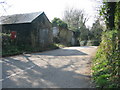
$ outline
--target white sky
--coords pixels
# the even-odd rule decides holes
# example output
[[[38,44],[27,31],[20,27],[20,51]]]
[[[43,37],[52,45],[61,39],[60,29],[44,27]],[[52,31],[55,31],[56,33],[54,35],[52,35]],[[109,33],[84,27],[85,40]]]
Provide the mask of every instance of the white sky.
[[[89,17],[89,21],[85,24],[88,26],[92,26],[92,22],[93,23],[95,18],[94,17],[96,13],[96,9],[95,9],[99,4],[95,1],[99,1],[97,0],[3,0],[5,1],[9,4],[7,5],[5,5],[5,7],[7,11],[5,12],[2,7],[1,5],[0,7],[0,11],[3,11],[0,13],[1,15],[5,14],[3,15],[8,14],[6,15],[12,14],[27,13],[31,12],[44,11],[47,16],[51,22],[51,19],[52,21],[54,17],[57,17],[62,19],[62,18],[64,15],[64,10],[67,8],[71,8],[71,7],[79,9],[84,9],[86,14],[91,17]],[[8,5],[10,6],[8,9]],[[0,0],[0,1],[4,1],[2,0]]]

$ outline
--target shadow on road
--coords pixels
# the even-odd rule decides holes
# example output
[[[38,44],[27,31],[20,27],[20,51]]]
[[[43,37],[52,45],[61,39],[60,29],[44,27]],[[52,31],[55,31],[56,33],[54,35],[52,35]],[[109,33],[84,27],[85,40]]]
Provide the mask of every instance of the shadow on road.
[[[51,51],[47,51],[47,54],[46,52],[40,53],[35,53],[31,55],[42,55],[55,56],[71,56],[84,55],[89,55],[81,51],[74,49],[56,49],[58,50],[53,50],[57,52],[55,53]]]
[[[76,73],[76,72],[73,71],[77,69],[78,68],[73,68],[74,70],[72,71],[64,70],[70,67],[75,63],[71,61],[66,65],[64,65],[60,67],[59,68],[52,65],[47,61],[43,59],[42,60],[47,62],[46,67],[42,67],[34,63],[30,58],[32,56],[22,55],[22,57],[26,58],[27,62],[25,62],[21,60],[12,58],[12,57],[3,58],[3,69],[2,67],[3,75],[3,79],[4,79],[2,83],[3,88],[50,88],[54,87],[63,88],[80,88],[89,87],[89,82],[90,77],[86,75]],[[51,52],[45,53],[36,53],[33,55],[45,55],[58,56],[62,56],[79,55],[88,55],[84,53],[77,50],[69,50],[65,49],[63,50],[57,52],[59,53],[55,53],[55,54]],[[12,76],[9,78],[5,79],[6,77],[10,76],[9,70],[10,71],[13,73],[20,72],[18,75]],[[33,68],[27,69],[28,67],[32,67],[30,66],[34,66]],[[23,72],[22,71],[22,70],[27,70]],[[17,71],[15,70],[18,69]],[[62,53],[63,52],[65,53]]]
[[[29,55],[25,54],[26,55],[21,55],[20,57],[24,58],[26,61],[17,58],[17,59],[13,57],[9,57],[3,58],[2,69],[2,78],[4,79],[2,82],[3,89],[4,88],[50,88],[54,87],[63,88],[87,88],[91,87],[89,85],[90,77],[89,75],[85,75],[78,73],[75,72],[75,70],[78,70],[78,67],[72,67],[73,63],[74,65],[76,61],[77,60],[69,60],[67,64],[65,64],[60,67],[56,67],[50,63],[50,60],[46,60],[44,57],[40,57],[43,55],[48,56],[64,56],[63,59],[63,61],[69,59],[66,56],[80,56],[89,55],[81,51],[74,49],[59,49],[57,50],[49,51],[41,53],[34,53]],[[38,58],[35,60],[39,60],[38,64],[32,59],[31,60],[32,55],[36,58]],[[44,62],[47,64],[43,66],[45,67],[39,65],[40,62]],[[10,77],[9,76],[17,73],[17,75],[14,75]],[[72,68],[72,70],[68,70],[68,68]],[[55,57],[53,58],[57,58],[59,57]],[[72,58],[69,57],[69,58],[70,59]],[[10,78],[5,78],[8,77]],[[67,59],[64,59],[65,58]],[[54,59],[53,60],[54,62]],[[32,68],[29,68],[30,67]]]

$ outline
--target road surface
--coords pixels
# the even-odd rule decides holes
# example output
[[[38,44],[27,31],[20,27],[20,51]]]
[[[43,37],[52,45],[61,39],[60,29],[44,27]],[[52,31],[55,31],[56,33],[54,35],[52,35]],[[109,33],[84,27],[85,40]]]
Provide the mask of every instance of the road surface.
[[[2,79],[0,79],[1,82],[2,80],[2,87],[5,88],[89,88],[92,86],[91,81],[91,77],[90,79],[91,73],[91,66],[90,68],[91,62],[91,57],[96,54],[95,53],[97,48],[96,46],[87,46],[83,47],[68,47],[60,49],[42,52],[40,53],[36,53],[20,55],[8,57],[3,58],[2,61]]]

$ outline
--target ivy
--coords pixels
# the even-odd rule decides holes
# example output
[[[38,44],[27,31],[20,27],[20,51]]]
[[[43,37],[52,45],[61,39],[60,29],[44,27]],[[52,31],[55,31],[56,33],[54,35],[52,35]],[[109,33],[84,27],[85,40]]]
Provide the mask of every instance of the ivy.
[[[54,18],[52,21],[52,26],[58,26],[59,28],[68,29],[68,27],[66,23],[59,18]]]
[[[116,30],[111,30],[113,31],[108,31],[103,33],[102,40],[102,41],[98,49],[96,56],[93,61],[93,68],[92,66],[93,74],[93,80],[94,78],[96,85],[97,83],[97,87],[106,88],[119,88],[120,86],[120,69],[119,71],[120,65],[120,56],[118,50],[118,45],[117,40],[118,42],[117,35],[118,31]]]

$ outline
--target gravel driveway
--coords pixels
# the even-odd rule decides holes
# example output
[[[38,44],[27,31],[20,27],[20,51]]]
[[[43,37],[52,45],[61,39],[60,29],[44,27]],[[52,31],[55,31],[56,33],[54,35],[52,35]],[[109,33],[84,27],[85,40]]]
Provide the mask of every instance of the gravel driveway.
[[[91,72],[90,66],[91,58],[95,53],[97,48],[96,46],[86,46],[84,47],[68,47],[61,49],[54,50],[38,53],[27,54],[14,56],[8,57],[3,58],[2,61],[2,78],[4,79],[1,79],[3,88],[90,88],[91,86],[90,80]]]

